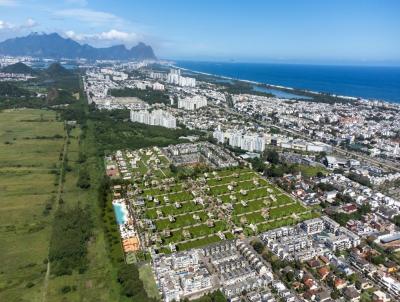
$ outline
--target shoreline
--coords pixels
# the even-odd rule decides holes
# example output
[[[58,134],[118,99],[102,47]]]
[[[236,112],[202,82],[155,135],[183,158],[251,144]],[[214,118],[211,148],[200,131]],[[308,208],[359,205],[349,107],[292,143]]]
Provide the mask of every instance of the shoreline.
[[[339,98],[350,101],[358,101],[376,103],[380,103],[393,106],[400,107],[400,103],[393,101],[380,100],[376,99],[371,99],[360,97],[339,95],[315,91],[304,89],[300,89],[278,85],[271,84],[257,81],[242,79],[234,78],[232,77],[215,74],[199,71],[177,66],[175,62],[173,63],[167,64],[175,68],[187,71],[194,73],[213,77],[227,80],[244,82],[247,83],[260,86],[261,85],[266,85],[271,88],[283,91],[287,90],[291,91],[295,93],[296,90],[307,93],[317,95],[321,95],[325,94],[329,95],[333,97]],[[306,101],[305,99],[301,101]]]

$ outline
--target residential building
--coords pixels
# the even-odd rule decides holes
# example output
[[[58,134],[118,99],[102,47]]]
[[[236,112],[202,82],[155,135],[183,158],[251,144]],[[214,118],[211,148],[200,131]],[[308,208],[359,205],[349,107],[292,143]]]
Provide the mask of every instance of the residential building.
[[[167,128],[176,128],[176,120],[174,116],[166,111],[159,109],[150,112],[146,110],[142,110],[138,111],[131,110],[130,114],[130,118],[132,122],[136,122],[145,124],[149,125],[166,127]]]

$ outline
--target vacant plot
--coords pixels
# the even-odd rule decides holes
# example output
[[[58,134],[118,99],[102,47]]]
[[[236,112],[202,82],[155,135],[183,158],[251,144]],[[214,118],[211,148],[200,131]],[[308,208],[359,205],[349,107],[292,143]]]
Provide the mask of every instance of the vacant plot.
[[[85,141],[80,142],[80,127],[72,129],[66,150],[68,159],[65,179],[61,193],[62,204],[66,207],[75,206],[78,202],[83,206],[90,206],[95,226],[88,248],[88,266],[85,272],[75,272],[71,275],[56,276],[50,273],[47,289],[44,284],[47,267],[47,260],[59,182],[62,153],[66,142],[63,122],[58,121],[55,111],[20,109],[0,112],[0,267],[0,301],[127,301],[121,297],[115,278],[115,269],[111,264],[108,257],[104,235],[100,223],[96,218],[100,216],[97,198],[97,182],[103,173],[92,141],[89,147]],[[85,190],[76,186],[79,172],[84,165],[89,171],[92,179],[90,188]],[[84,163],[79,161],[79,155],[81,151],[90,153]]]
[[[94,225],[92,230],[93,234],[88,244],[87,255],[87,268],[83,273],[76,270],[70,275],[55,276],[51,275],[49,279],[46,298],[47,301],[129,301],[129,299],[120,296],[119,288],[115,278],[115,273],[116,267],[113,266],[108,255],[106,245],[106,241],[99,218],[100,216],[100,210],[98,206],[97,193],[98,183],[103,173],[101,163],[96,155],[96,151],[92,136],[88,134],[83,141],[80,136],[82,130],[78,127],[71,129],[68,141],[67,158],[67,167],[61,197],[64,206],[69,207],[73,207],[78,204],[82,207],[89,207],[90,218]],[[85,189],[81,188],[77,185],[80,173],[83,168],[90,174],[90,187]],[[84,153],[84,157],[80,156]]]
[[[62,122],[57,121],[56,113],[51,111],[20,109],[0,112],[0,259],[0,301],[39,301],[42,294],[42,285],[46,269],[45,260],[48,254],[48,242],[51,230],[51,209],[54,205],[55,196],[57,188],[56,183],[60,152],[64,143],[64,128]]]
[[[159,290],[158,289],[154,278],[153,273],[149,264],[144,264],[139,268],[139,272],[140,278],[143,281],[144,287],[147,293],[150,298],[160,298]]]

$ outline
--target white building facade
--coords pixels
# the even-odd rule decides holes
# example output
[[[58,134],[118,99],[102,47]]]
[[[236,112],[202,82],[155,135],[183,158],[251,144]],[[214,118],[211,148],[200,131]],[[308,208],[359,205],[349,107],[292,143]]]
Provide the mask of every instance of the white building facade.
[[[179,108],[192,111],[200,108],[203,107],[207,106],[207,98],[203,96],[197,95],[196,95],[192,97],[188,97],[184,99],[179,99],[178,102],[178,108]]]
[[[172,84],[178,85],[184,87],[196,87],[196,82],[195,78],[185,77],[181,76],[181,73],[179,69],[171,69],[169,74],[167,76],[167,83]]]
[[[176,118],[171,114],[163,110],[159,109],[158,110],[154,110],[150,112],[146,110],[134,111],[136,110],[131,110],[130,114],[130,118],[132,122],[136,122],[145,124],[149,125],[166,127],[167,128],[176,128]]]

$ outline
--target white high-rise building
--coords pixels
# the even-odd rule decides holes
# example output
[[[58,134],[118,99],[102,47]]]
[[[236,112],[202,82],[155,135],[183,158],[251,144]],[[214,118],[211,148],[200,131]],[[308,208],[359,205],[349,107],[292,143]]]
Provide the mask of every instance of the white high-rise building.
[[[236,147],[241,148],[242,144],[242,138],[243,138],[241,133],[239,132],[235,132],[231,134],[229,138],[229,145],[233,147]]]
[[[263,152],[265,149],[265,138],[262,136],[257,135],[255,139],[254,151],[261,152]]]
[[[219,128],[213,132],[213,138],[215,138],[216,139],[218,143],[224,143],[225,141],[225,136],[224,132],[219,129],[221,128]]]
[[[163,80],[165,77],[166,76],[162,73],[155,72],[151,72],[150,74],[150,78],[161,80]]]
[[[179,69],[171,69],[169,74],[167,76],[167,81],[168,83],[178,85],[184,87],[184,86],[191,87],[195,87],[196,85],[196,81],[194,78],[186,77],[181,76],[181,73]]]
[[[396,157],[396,155],[400,155],[400,148],[398,143],[397,143],[394,148],[393,151],[393,153]]]
[[[147,86],[146,83],[137,81],[138,82],[135,82],[136,89],[137,88],[141,90],[146,90]]]
[[[171,84],[175,84],[178,85],[179,83],[180,74],[180,70],[178,69],[171,69],[167,76],[167,82]]]
[[[163,91],[164,89],[164,85],[157,82],[155,84],[154,82],[152,86],[153,90],[158,90]]]
[[[180,108],[188,110],[194,110],[207,106],[207,98],[203,96],[199,95],[196,95],[192,97],[188,97],[184,99],[179,99],[178,102],[178,108]]]
[[[237,147],[247,151],[254,152],[263,152],[265,149],[265,138],[262,136],[255,134],[247,134],[243,135],[243,134],[239,132],[235,132],[230,135],[229,140],[229,145],[233,147]]]
[[[131,110],[130,114],[130,118],[132,122],[136,122],[145,124],[149,125],[166,127],[167,128],[176,128],[176,120],[174,116],[164,110],[158,109],[159,110],[154,110],[151,112],[144,110],[137,111]]]

